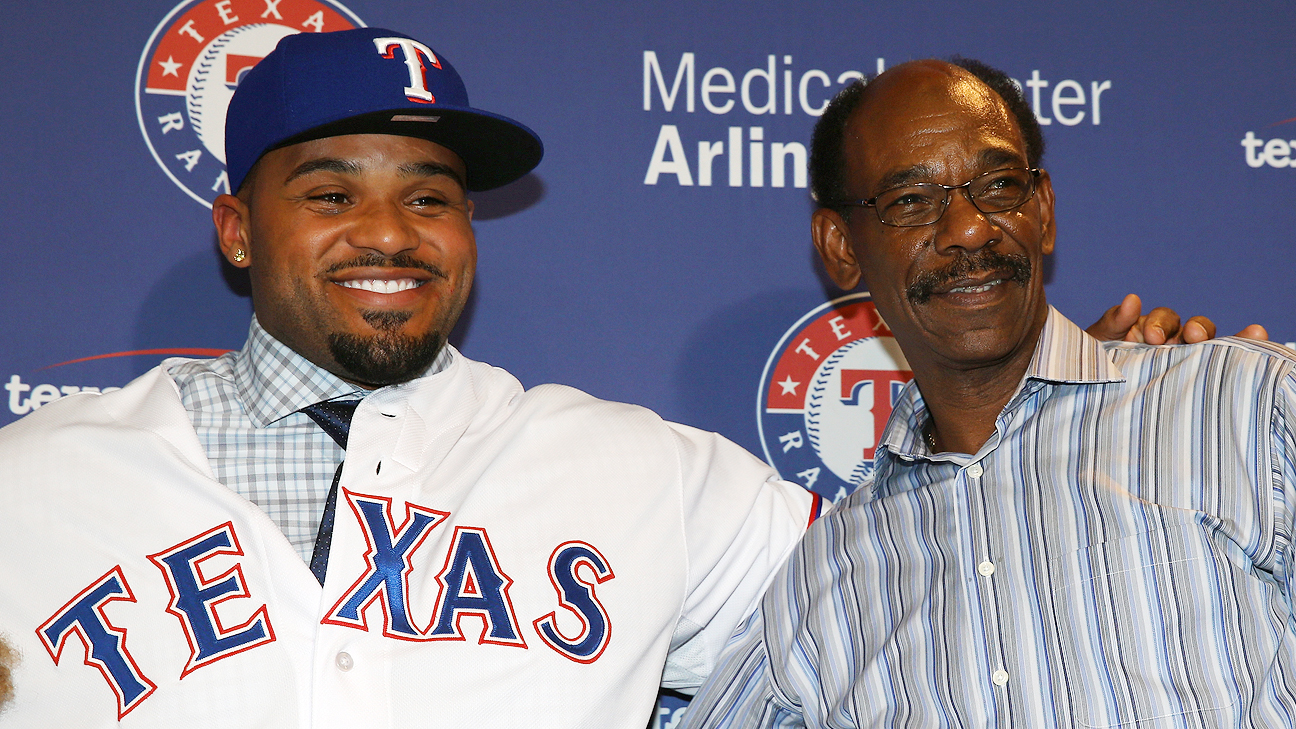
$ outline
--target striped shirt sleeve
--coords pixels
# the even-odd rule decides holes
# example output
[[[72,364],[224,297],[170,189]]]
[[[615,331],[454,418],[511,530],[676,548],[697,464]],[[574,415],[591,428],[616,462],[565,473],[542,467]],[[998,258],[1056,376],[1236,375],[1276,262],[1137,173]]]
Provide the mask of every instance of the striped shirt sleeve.
[[[720,727],[787,728],[804,726],[800,714],[790,709],[779,700],[772,683],[769,657],[764,640],[764,622],[762,610],[758,609],[740,625],[708,682],[694,702],[689,705],[682,729],[696,729]]]

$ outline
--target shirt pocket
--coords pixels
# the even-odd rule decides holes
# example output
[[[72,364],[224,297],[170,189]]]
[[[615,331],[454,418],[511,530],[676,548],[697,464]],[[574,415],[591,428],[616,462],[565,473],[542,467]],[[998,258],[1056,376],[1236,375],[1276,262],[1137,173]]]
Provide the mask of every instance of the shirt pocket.
[[[1221,585],[1231,582],[1226,564],[1207,531],[1194,520],[1192,511],[1157,519],[1164,527],[1088,546],[1051,561],[1050,567],[1055,586],[1052,592],[1057,658],[1050,667],[1066,687],[1074,720],[1077,726],[1097,727],[1178,725],[1188,714],[1201,717],[1193,725],[1215,726],[1223,723],[1239,692],[1230,666],[1228,637],[1222,630],[1224,611],[1238,609]]]

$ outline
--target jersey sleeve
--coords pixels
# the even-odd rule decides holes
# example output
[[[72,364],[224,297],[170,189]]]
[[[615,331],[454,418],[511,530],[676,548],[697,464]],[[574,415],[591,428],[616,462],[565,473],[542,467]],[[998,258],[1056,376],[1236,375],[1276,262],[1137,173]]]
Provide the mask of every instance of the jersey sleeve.
[[[663,673],[662,686],[692,694],[713,670],[716,659],[740,621],[754,610],[769,583],[818,511],[820,498],[794,484],[779,480],[770,467],[719,435],[672,424],[680,465],[680,511],[687,555],[685,596]]]

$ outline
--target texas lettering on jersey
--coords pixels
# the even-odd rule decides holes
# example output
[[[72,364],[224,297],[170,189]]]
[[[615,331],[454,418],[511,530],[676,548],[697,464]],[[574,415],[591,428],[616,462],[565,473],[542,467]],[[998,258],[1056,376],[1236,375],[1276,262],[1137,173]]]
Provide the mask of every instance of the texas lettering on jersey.
[[[430,558],[417,552],[431,534],[449,519],[451,513],[405,502],[401,523],[396,524],[391,498],[342,491],[366,539],[365,568],[320,622],[369,632],[368,608],[377,602],[383,615],[382,636],[403,641],[466,641],[475,636],[478,644],[529,648],[508,592],[514,582],[503,569],[484,527],[456,526],[441,569],[435,576],[440,591],[430,615],[416,616],[409,603],[409,577],[417,561]],[[249,611],[246,606],[258,602],[247,586],[240,559],[244,554],[232,522],[226,522],[147,557],[160,571],[171,597],[166,611],[178,619],[189,648],[189,659],[179,669],[180,678],[222,659],[275,642],[272,612],[264,602]],[[137,602],[126,575],[119,564],[81,590],[35,630],[56,666],[68,659],[67,643],[75,635],[84,647],[84,664],[98,670],[115,694],[119,720],[156,692],[157,685],[143,674],[131,653],[127,626],[113,625],[108,615],[111,602]],[[566,541],[554,548],[547,567],[559,609],[578,618],[582,630],[571,637],[558,628],[556,609],[529,624],[540,642],[565,658],[585,665],[598,660],[611,640],[612,622],[595,589],[615,577],[609,562],[593,545],[580,541]],[[217,556],[234,559],[234,565],[216,575],[204,565]],[[463,619],[480,618],[481,631],[474,633]],[[131,575],[132,579],[149,579],[147,575]]]

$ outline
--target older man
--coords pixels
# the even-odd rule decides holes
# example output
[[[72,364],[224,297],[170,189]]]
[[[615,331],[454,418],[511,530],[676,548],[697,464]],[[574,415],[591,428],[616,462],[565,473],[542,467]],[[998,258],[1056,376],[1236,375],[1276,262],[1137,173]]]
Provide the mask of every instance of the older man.
[[[814,240],[830,275],[843,287],[866,284],[915,372],[880,440],[876,479],[815,524],[736,639],[689,713],[690,727],[817,727],[1292,726],[1296,710],[1292,613],[1293,516],[1296,512],[1296,362],[1283,347],[1230,339],[1183,347],[1099,343],[1046,304],[1040,266],[1055,247],[1054,194],[1048,173],[1039,168],[1043,140],[1033,115],[1008,77],[977,62],[920,61],[899,66],[837,98],[816,129],[812,166],[820,209],[813,215]]]

